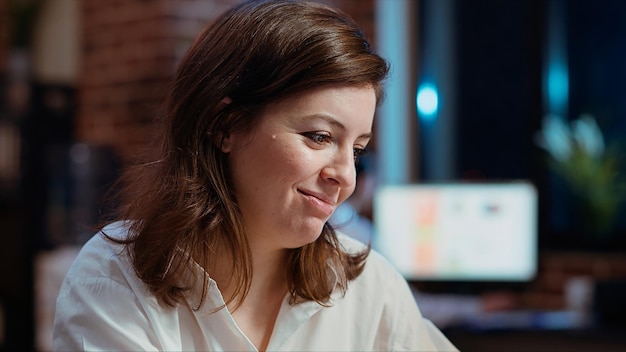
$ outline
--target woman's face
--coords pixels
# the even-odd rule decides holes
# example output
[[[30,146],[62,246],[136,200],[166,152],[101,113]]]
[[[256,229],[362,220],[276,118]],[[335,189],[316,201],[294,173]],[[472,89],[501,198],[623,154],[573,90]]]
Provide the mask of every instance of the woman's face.
[[[300,247],[317,239],[325,223],[340,203],[351,195],[355,187],[355,155],[365,148],[370,139],[376,103],[375,90],[370,87],[339,86],[322,88],[301,94],[267,106],[261,111],[257,125],[251,133],[234,133],[227,137],[222,148],[229,156],[231,171],[237,202],[242,212],[248,238],[252,248],[275,250]]]

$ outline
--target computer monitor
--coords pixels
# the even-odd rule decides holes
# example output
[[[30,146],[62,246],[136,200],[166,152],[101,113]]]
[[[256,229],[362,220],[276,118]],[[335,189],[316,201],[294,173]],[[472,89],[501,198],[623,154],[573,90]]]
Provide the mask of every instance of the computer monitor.
[[[373,218],[376,231],[374,246],[410,281],[491,282],[525,283],[535,276],[537,268],[538,217],[536,188],[529,182],[480,183],[412,184],[380,186],[375,193]]]

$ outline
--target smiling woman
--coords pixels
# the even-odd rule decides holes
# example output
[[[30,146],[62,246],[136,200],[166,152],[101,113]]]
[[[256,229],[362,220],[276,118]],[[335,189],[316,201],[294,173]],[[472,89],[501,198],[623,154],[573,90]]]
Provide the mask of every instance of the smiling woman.
[[[355,158],[366,148],[371,136],[375,108],[381,99],[388,66],[371,48],[352,19],[334,9],[315,3],[276,0],[244,2],[225,13],[200,33],[181,63],[166,104],[161,136],[151,155],[124,174],[119,201],[125,206],[84,247],[66,276],[57,301],[54,334],[54,349],[161,350],[456,350],[449,342],[420,312],[405,280],[391,265],[369,247],[335,231],[327,221],[338,207],[355,189]]]

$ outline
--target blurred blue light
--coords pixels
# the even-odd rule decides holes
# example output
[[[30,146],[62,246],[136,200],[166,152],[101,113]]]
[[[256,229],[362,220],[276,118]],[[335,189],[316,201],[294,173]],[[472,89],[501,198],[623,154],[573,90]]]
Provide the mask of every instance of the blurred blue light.
[[[569,88],[569,84],[568,69],[564,60],[552,59],[549,65],[547,78],[548,102],[550,111],[554,113],[561,113],[566,110],[568,102]]]
[[[418,112],[419,112],[421,116],[428,117],[434,116],[437,112],[438,108],[438,93],[435,87],[429,84],[425,84],[420,87],[417,94],[416,100]]]

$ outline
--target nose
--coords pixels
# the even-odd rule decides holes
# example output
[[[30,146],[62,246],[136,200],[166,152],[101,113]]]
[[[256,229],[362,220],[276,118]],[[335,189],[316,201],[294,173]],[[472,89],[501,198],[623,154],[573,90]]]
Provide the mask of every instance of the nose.
[[[337,150],[331,158],[326,166],[322,169],[321,174],[322,178],[336,183],[341,187],[347,188],[354,187],[356,182],[356,171],[354,157],[354,152],[352,148],[344,148],[347,150]]]

